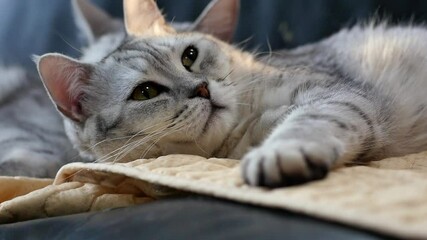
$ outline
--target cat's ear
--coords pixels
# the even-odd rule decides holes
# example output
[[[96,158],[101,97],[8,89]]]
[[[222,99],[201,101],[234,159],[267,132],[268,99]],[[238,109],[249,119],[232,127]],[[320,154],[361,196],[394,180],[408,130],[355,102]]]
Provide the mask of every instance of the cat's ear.
[[[170,33],[175,33],[174,29],[166,23],[166,21],[161,12],[154,1],[155,0],[124,0],[124,10],[125,22],[126,30],[129,35],[137,36],[156,35],[162,35]]]
[[[195,22],[192,30],[205,33],[210,34],[224,41],[229,42],[232,40],[238,21],[240,6],[240,0],[213,0],[205,9],[203,12]]]
[[[34,61],[36,62],[38,71],[41,78],[51,98],[56,105],[58,110],[66,117],[76,122],[83,122],[87,117],[87,115],[82,107],[82,103],[85,93],[84,89],[87,84],[90,72],[90,66],[79,62],[75,60],[60,54],[46,54],[40,57],[34,57]]]
[[[84,40],[89,44],[93,43],[97,39],[105,34],[110,33],[118,32],[123,30],[123,23],[119,20],[112,17],[106,12],[102,9],[93,4],[88,0],[72,0],[72,6],[74,18],[77,26],[85,39]]]

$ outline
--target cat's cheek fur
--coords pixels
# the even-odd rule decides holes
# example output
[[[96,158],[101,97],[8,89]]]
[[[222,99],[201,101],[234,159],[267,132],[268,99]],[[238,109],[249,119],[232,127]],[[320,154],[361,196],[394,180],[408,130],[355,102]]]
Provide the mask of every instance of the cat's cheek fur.
[[[95,160],[96,156],[93,151],[94,150],[89,147],[90,145],[88,139],[84,137],[82,132],[79,128],[75,123],[67,119],[64,119],[64,124],[65,132],[67,136],[73,145],[79,153],[82,159],[83,160],[87,161],[91,161]]]

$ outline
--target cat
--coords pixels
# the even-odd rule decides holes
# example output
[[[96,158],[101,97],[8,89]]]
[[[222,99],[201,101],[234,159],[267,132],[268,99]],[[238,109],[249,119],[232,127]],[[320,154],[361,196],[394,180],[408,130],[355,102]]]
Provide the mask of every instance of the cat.
[[[7,176],[54,177],[59,168],[67,163],[75,161],[94,161],[89,157],[80,157],[78,153],[73,147],[64,130],[62,118],[51,103],[42,83],[31,71],[20,66],[0,66],[0,113],[0,175]],[[84,44],[83,57],[86,61],[96,61],[118,46],[126,36],[123,21],[112,17],[108,13],[86,0],[72,0],[72,9],[77,28],[81,34],[81,39]],[[191,30],[193,23],[181,22],[172,24],[175,29],[182,32]],[[198,19],[203,19],[203,15],[219,3],[213,2]]]
[[[385,24],[358,25],[341,31],[324,40],[289,51],[281,51],[260,57],[227,43],[235,30],[239,2],[235,0],[226,1],[206,15],[196,28],[198,32],[178,33],[167,23],[153,0],[124,0],[126,35],[122,42],[96,61],[78,60],[56,53],[46,54],[35,59],[40,76],[54,104],[63,115],[67,133],[82,155],[90,156],[98,161],[127,161],[170,154],[194,154],[206,157],[222,157],[242,159],[241,166],[243,180],[251,186],[278,187],[298,184],[325,178],[329,171],[338,166],[360,163],[427,150],[427,101],[425,97],[427,86],[427,29],[415,26],[389,26]]]

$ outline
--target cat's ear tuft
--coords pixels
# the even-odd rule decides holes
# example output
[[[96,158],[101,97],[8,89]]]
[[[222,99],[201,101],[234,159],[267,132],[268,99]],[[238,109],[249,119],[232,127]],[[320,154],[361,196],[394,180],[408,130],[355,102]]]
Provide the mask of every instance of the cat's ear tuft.
[[[162,35],[172,33],[176,33],[174,29],[166,23],[166,21],[154,0],[124,0],[124,10],[125,22],[126,30],[129,35],[137,36],[150,35]]]
[[[231,42],[238,22],[240,7],[240,0],[212,0],[212,2],[207,6],[203,12],[195,22],[192,30],[210,34],[226,42]]]
[[[119,20],[112,17],[106,12],[102,9],[91,3],[90,0],[72,0],[72,6],[74,18],[77,26],[80,31],[83,35],[84,40],[89,44],[93,43],[97,39],[105,34],[119,32],[124,30],[123,23]]]
[[[84,89],[87,84],[90,72],[90,67],[73,59],[67,57],[60,54],[47,54],[40,57],[32,57],[36,62],[39,73],[42,80],[51,98],[56,105],[58,110],[66,117],[76,122],[83,122],[87,117],[87,115],[82,107],[82,101],[84,98],[85,93]]]

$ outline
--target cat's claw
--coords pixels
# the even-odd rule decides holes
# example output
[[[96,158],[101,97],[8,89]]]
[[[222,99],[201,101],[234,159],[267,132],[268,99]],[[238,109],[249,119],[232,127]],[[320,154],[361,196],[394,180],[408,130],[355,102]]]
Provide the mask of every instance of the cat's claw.
[[[338,148],[330,144],[310,143],[297,140],[291,141],[281,141],[269,143],[267,142],[261,146],[251,151],[243,158],[242,167],[242,174],[246,183],[253,186],[276,187],[287,186],[299,184],[313,180],[321,179],[325,177],[333,163],[338,159],[339,155]]]

